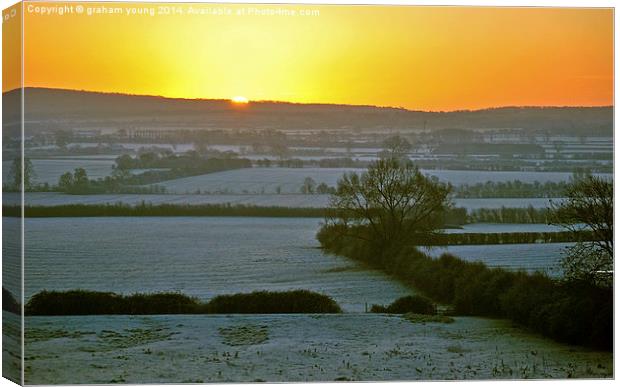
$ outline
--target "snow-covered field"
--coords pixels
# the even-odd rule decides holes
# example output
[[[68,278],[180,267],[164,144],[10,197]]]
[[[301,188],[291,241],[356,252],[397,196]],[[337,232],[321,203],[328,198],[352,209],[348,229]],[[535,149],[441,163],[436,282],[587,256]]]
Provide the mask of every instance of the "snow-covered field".
[[[26,219],[25,226],[26,243],[25,252],[25,299],[42,290],[64,290],[76,288],[124,293],[170,291],[177,291],[206,300],[220,294],[266,290],[308,289],[332,296],[346,311],[364,311],[367,304],[385,304],[413,292],[379,272],[362,268],[346,258],[324,254],[315,238],[321,219],[285,218],[218,218],[174,217],[154,218],[118,217],[114,218],[60,218]],[[19,246],[8,240],[3,247],[3,254],[12,254]],[[3,227],[12,226],[18,220],[4,218]]]
[[[185,383],[219,382],[373,380],[406,380],[560,378],[576,377],[597,378],[611,378],[613,374],[613,355],[560,344],[524,332],[505,321],[474,318],[457,317],[454,323],[413,323],[398,316],[350,313],[341,315],[333,315],[123,316],[28,317],[26,323],[26,384]]]
[[[360,172],[362,169],[342,168],[247,168],[220,172],[160,182],[156,185],[165,187],[167,192],[181,194],[200,192],[205,193],[246,193],[250,194],[299,193],[305,178],[310,176],[317,184],[324,183],[330,186],[335,186],[339,178],[346,172]]]
[[[446,233],[503,233],[526,232],[553,232],[564,231],[561,227],[553,225],[543,224],[494,223],[476,223],[472,224],[468,224],[459,229],[447,229],[443,231]]]
[[[344,168],[249,168],[215,173],[172,180],[158,183],[172,193],[185,194],[198,192],[219,193],[247,193],[251,194],[274,193],[279,189],[281,193],[299,193],[305,177],[311,177],[317,184],[324,183],[330,186],[336,186],[338,179],[346,172],[360,172],[364,169]],[[482,183],[489,181],[505,181],[520,180],[524,182],[568,181],[572,174],[560,172],[513,172],[479,171],[427,170],[421,171],[430,176],[436,176],[439,180],[456,185]]]
[[[71,195],[53,192],[28,192],[25,196],[26,204],[48,206],[72,204],[108,204],[123,203],[131,205],[139,204],[143,202],[155,204],[219,204],[269,206],[286,207],[323,208],[329,205],[329,195],[278,194],[266,194],[262,195],[250,194],[204,194],[198,195],[188,194],[120,194],[84,195]],[[526,208],[530,206],[534,208],[548,208],[550,198],[502,198],[462,199],[458,198],[453,200],[456,207],[463,207],[469,210],[484,208],[496,209],[503,207]],[[21,200],[19,193],[4,193],[3,198],[3,203],[17,205]],[[563,199],[550,199],[557,202]]]
[[[323,254],[315,237],[321,219],[301,218],[194,217],[114,217],[110,218],[28,218],[25,223],[26,247],[26,299],[42,290],[63,290],[79,288],[123,293],[169,291],[178,291],[207,300],[216,295],[261,290],[309,289],[331,296],[348,311],[364,311],[366,304],[386,304],[411,291],[378,272],[362,268],[345,258]],[[565,244],[529,244],[518,245],[451,246],[447,248],[433,248],[430,253],[437,255],[448,251],[467,260],[480,260],[490,265],[515,269],[555,271]],[[17,244],[8,240],[3,247],[4,255],[16,254]],[[3,225],[9,227],[18,220],[4,218]]]
[[[432,248],[428,253],[433,256],[439,256],[444,253],[449,253],[468,261],[480,261],[492,267],[500,267],[512,270],[516,270],[523,269],[530,272],[538,271],[545,272],[551,275],[556,275],[560,274],[559,264],[565,250],[572,244],[564,243],[538,243],[536,244],[513,244],[491,245],[468,245],[458,246],[436,247]]]

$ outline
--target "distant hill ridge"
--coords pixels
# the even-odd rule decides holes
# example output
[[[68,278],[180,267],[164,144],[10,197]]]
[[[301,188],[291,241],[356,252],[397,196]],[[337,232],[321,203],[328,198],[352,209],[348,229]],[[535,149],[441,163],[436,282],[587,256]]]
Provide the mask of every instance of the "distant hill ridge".
[[[206,99],[186,99],[42,88],[25,88],[24,95],[26,105],[25,118],[33,127],[48,127],[53,123],[81,123],[87,125],[128,125],[156,127],[176,127],[223,129],[342,129],[350,128],[388,130],[461,128],[465,129],[516,128],[557,133],[592,135],[612,135],[613,121],[613,107],[504,107],[476,110],[467,110],[447,112],[429,112],[408,110],[401,108],[354,105],[324,104],[308,104],[266,101],[253,102],[243,106],[233,104],[228,100]],[[20,94],[18,89],[3,93],[4,122],[19,121]]]

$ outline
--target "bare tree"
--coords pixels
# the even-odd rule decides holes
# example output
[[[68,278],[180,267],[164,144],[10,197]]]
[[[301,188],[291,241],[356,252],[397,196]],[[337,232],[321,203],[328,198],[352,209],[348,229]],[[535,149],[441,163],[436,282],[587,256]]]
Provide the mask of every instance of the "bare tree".
[[[442,214],[450,205],[448,196],[452,187],[425,176],[410,162],[402,163],[392,157],[373,162],[367,171],[359,175],[355,173],[346,174],[339,180],[336,192],[330,199],[330,208],[326,223],[344,234],[368,241],[378,248],[387,248],[409,244],[417,244],[424,245],[425,238],[442,226],[443,220]]]
[[[310,177],[306,177],[303,182],[302,187],[301,185],[300,192],[303,194],[314,194],[315,192],[316,184],[315,180]]]
[[[22,157],[16,157],[13,161],[9,169],[9,179],[12,183],[14,189],[22,191],[22,189],[26,191],[32,188],[33,179],[36,178],[36,174],[34,170],[33,164],[29,158],[24,158],[23,169],[22,166]]]
[[[393,158],[398,160],[403,161],[409,160],[408,155],[412,148],[411,143],[406,139],[398,135],[396,135],[386,139],[383,143],[383,150],[380,154],[381,158]]]
[[[613,185],[611,181],[589,175],[576,178],[567,190],[567,200],[561,203],[551,203],[554,215],[552,223],[561,226],[567,230],[575,233],[577,243],[568,249],[562,263],[566,278],[570,280],[585,280],[599,285],[610,286],[613,275]],[[593,241],[581,241],[579,235],[584,230],[590,230],[593,235]]]

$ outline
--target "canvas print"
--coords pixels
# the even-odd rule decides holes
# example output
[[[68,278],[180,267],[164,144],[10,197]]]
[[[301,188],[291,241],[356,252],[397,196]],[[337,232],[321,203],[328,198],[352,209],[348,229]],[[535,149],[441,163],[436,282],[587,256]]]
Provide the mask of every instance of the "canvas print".
[[[507,7],[109,2],[23,2],[3,11],[2,224],[2,376],[20,384],[203,383],[613,378],[613,37],[613,8]]]

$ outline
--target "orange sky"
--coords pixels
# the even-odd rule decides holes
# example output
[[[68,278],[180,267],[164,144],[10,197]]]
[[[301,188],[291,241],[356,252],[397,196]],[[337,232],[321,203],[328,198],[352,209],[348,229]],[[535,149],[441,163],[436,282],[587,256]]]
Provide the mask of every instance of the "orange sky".
[[[25,3],[25,85],[190,98],[227,98],[243,96],[253,100],[269,100],[397,106],[425,110],[450,110],[512,105],[611,105],[613,101],[613,10],[604,9],[334,6],[223,5],[232,15],[188,15],[188,5],[170,4],[172,14],[178,7],[185,15],[128,16],[124,15],[87,15],[87,8],[105,5],[119,7],[125,12],[133,7],[149,7],[157,13],[165,10],[162,3],[144,4],[83,3],[83,14],[40,15],[31,7],[58,7],[67,3]],[[246,14],[251,8],[265,10],[318,10],[319,16],[259,16]],[[194,4],[194,10],[218,8],[212,4]],[[11,82],[4,82],[2,90],[9,90]]]

